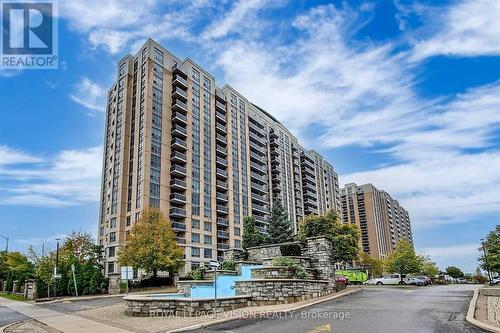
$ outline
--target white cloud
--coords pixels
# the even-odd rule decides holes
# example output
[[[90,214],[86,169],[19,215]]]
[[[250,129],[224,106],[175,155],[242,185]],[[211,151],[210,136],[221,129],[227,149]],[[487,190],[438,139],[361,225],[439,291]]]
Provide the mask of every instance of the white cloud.
[[[479,244],[468,243],[470,244],[454,245],[422,248],[417,251],[430,256],[437,264],[443,272],[448,266],[455,266],[461,268],[466,273],[473,273],[478,265],[477,260],[479,256]]]
[[[242,25],[249,22],[248,16],[262,8],[270,1],[268,0],[240,0],[235,3],[230,11],[219,20],[216,20],[207,27],[202,35],[204,39],[221,38],[234,31],[239,29]]]
[[[99,188],[101,172],[102,146],[80,150],[66,150],[42,160],[36,159],[17,158],[18,161],[25,161],[23,165],[8,165],[0,168],[0,178],[3,184],[0,193],[0,205],[13,205],[59,207],[92,202],[97,202],[99,198]],[[30,156],[28,153],[18,152],[18,156]],[[10,151],[16,151],[9,148]]]
[[[74,91],[70,94],[70,98],[77,103],[89,109],[96,111],[105,112],[105,101],[106,91],[103,87],[86,77],[82,77],[79,83],[75,87]]]
[[[496,55],[500,55],[500,2],[496,0],[463,0],[444,9],[444,12],[438,14],[437,9],[433,12],[437,17],[432,21],[437,30],[432,32],[432,36],[427,39],[419,40],[415,41],[414,49],[413,60],[419,60],[436,55],[461,56]]]
[[[20,150],[13,149],[9,147],[4,145],[0,145],[0,166],[5,165],[13,164],[32,163],[40,162],[42,160],[39,158],[31,155],[27,153]]]

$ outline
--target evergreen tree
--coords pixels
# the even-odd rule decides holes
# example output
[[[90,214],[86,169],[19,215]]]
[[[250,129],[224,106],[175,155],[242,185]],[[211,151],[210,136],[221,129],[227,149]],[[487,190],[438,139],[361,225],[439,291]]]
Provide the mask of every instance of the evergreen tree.
[[[255,217],[251,216],[246,216],[248,217],[244,217],[243,226],[242,246],[245,250],[250,247],[262,245],[265,241],[265,237],[257,230]]]
[[[268,235],[267,242],[271,244],[275,244],[279,243],[288,242],[293,239],[293,231],[291,223],[285,210],[280,200],[276,200],[272,208],[267,229]]]

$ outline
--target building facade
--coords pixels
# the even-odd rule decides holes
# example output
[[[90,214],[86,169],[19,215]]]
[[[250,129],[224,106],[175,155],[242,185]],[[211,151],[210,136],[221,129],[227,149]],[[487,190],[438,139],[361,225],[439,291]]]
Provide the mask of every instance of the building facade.
[[[190,59],[180,60],[160,45],[149,39],[135,56],[128,55],[119,61],[116,81],[108,92],[99,223],[99,243],[106,248],[105,271],[107,276],[119,273],[117,254],[144,208],[153,207],[160,209],[170,220],[179,244],[185,247],[186,265],[181,274],[222,256],[222,250],[241,247],[244,216],[255,216],[259,229],[264,232],[271,207],[276,200],[281,200],[295,226],[305,214],[322,213],[329,209],[340,209],[340,194],[337,175],[332,166],[317,153],[304,149],[287,129],[267,112],[250,102],[230,86],[217,87],[213,76]]]
[[[341,191],[341,213],[343,223],[357,224],[361,231],[360,247],[362,251],[378,258],[385,258],[393,251],[396,245],[399,240],[405,240],[411,243],[413,242],[412,237],[410,217],[407,211],[395,200],[386,192],[378,189],[371,184],[367,184],[358,186],[354,183],[348,183]]]

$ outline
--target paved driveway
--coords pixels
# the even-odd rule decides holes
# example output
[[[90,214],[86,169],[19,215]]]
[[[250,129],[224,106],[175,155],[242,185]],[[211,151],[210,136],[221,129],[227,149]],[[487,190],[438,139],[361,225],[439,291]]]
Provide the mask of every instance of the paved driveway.
[[[56,303],[50,303],[46,304],[42,303],[37,303],[37,307],[38,306],[56,311],[63,313],[68,313],[97,308],[119,304],[123,303],[122,297],[108,297],[104,298],[99,298],[92,300],[67,301]]]
[[[2,327],[10,324],[13,323],[25,320],[30,319],[30,318],[16,311],[12,310],[7,307],[0,305],[0,327]]]
[[[478,333],[483,331],[471,326],[465,322],[465,316],[475,287],[466,285],[451,285],[413,288],[370,287],[360,293],[333,301],[323,303],[305,310],[276,318],[265,318],[241,320],[210,327],[196,332],[282,332],[286,333],[301,332],[317,333],[326,332],[361,332],[365,333],[410,332],[420,333],[435,332],[465,332]]]

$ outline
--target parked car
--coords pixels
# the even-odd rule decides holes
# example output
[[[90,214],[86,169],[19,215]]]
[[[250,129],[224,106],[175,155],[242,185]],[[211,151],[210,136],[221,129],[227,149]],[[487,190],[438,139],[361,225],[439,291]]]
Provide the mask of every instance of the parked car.
[[[420,279],[424,281],[424,285],[426,286],[432,284],[432,282],[430,278],[426,276],[415,276],[415,278]]]
[[[419,286],[423,286],[427,285],[427,281],[424,279],[420,277],[411,277],[410,280],[410,284],[413,285]]]
[[[492,279],[492,284],[496,285],[500,285],[500,276],[498,276]]]
[[[411,280],[411,276],[403,274],[401,279],[401,274],[389,274],[381,278],[371,279],[364,283],[370,285],[391,285],[406,284],[410,284]]]

